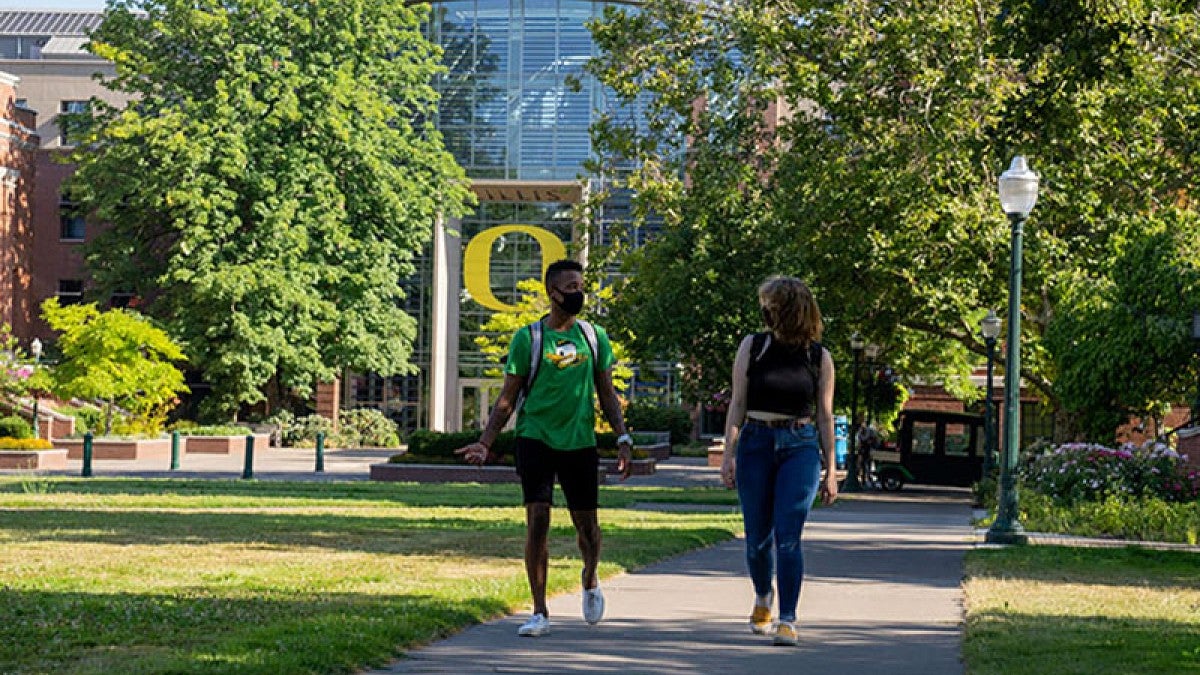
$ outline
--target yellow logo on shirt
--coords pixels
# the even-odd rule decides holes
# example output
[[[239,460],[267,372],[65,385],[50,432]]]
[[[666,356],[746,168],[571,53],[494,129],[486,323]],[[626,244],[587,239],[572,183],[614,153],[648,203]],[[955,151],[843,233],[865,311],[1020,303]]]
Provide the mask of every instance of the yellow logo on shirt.
[[[555,346],[553,352],[546,354],[546,358],[553,363],[561,370],[569,368],[586,362],[587,356],[579,351],[575,343],[569,340],[559,340]]]

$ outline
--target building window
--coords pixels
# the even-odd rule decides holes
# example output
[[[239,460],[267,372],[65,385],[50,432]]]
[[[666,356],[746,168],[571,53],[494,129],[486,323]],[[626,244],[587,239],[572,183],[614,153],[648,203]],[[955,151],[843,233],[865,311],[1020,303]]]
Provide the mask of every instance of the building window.
[[[58,289],[57,296],[60,305],[64,306],[68,305],[81,303],[83,299],[83,284],[82,280],[72,279],[63,279],[58,281]]]
[[[134,305],[134,293],[127,291],[119,290],[112,293],[109,304],[111,308],[129,308]]]
[[[41,59],[41,49],[49,41],[49,36],[17,36],[7,35],[0,37],[0,58],[7,59]]]
[[[24,109],[28,109],[28,99],[22,98],[15,98],[14,104],[16,108]]]
[[[56,120],[60,130],[60,143],[64,146],[74,145],[74,140],[71,136],[73,132],[77,137],[80,123],[79,117],[72,117],[90,112],[90,102],[86,100],[68,100],[61,102],[60,115]]]
[[[1038,441],[1052,441],[1055,434],[1055,423],[1053,410],[1037,401],[1021,401],[1020,406],[1020,449],[1024,449]]]
[[[86,232],[86,222],[83,216],[77,212],[75,204],[64,197],[60,201],[60,240],[67,241],[84,241]]]

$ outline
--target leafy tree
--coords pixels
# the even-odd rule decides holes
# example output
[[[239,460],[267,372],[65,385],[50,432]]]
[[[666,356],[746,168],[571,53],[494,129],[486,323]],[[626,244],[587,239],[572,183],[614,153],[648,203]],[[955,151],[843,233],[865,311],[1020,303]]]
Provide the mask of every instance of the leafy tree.
[[[184,360],[183,350],[163,331],[135,312],[121,308],[101,312],[94,304],[59,305],[57,298],[51,298],[42,304],[43,318],[53,330],[61,332],[57,346],[61,354],[60,361],[52,371],[52,390],[58,397],[102,400],[105,408],[104,434],[111,434],[114,405],[128,410],[143,423],[144,431],[159,432],[167,413],[175,404],[179,393],[188,391],[181,372],[173,363]]]
[[[1179,292],[1192,287],[1189,249],[1172,243],[1165,257],[1144,265],[1162,231],[1192,222],[1196,161],[1197,16],[1188,4],[1163,1],[1106,3],[985,2],[909,0],[891,3],[756,0],[715,8],[668,0],[634,14],[613,10],[596,29],[604,52],[592,71],[627,101],[647,94],[682,122],[597,126],[598,143],[613,163],[633,160],[671,178],[638,195],[644,209],[670,215],[693,194],[710,197],[675,216],[681,227],[667,229],[642,257],[659,265],[676,254],[675,270],[703,260],[698,243],[727,225],[712,223],[718,185],[735,199],[727,173],[706,173],[706,149],[741,111],[762,110],[755,97],[779,97],[777,143],[764,143],[757,128],[736,129],[724,147],[759,147],[754,180],[740,180],[747,192],[762,191],[771,265],[811,280],[840,344],[852,326],[888,348],[884,358],[902,372],[938,376],[959,394],[968,394],[965,376],[985,351],[977,329],[985,308],[1006,304],[1009,228],[994,196],[997,175],[1013,154],[1026,153],[1043,178],[1042,198],[1026,229],[1021,377],[1059,411],[1059,435],[1082,433],[1083,410],[1143,410],[1174,395],[1186,361],[1177,344],[1185,333]],[[1130,278],[1138,278],[1140,310],[1162,318],[1149,367],[1168,374],[1118,394],[1059,377],[1067,370],[1112,378],[1130,344],[1106,339],[1081,353],[1075,338],[1107,321],[1127,327],[1113,289],[1129,290]],[[636,332],[638,341],[660,339],[695,312],[685,305]],[[734,106],[724,118],[694,113],[697,100]],[[741,70],[730,80],[711,75],[719,53]],[[692,144],[682,153],[662,140],[682,129]],[[717,308],[744,302],[732,289],[706,305]],[[660,266],[633,295],[654,293],[663,271]],[[1140,261],[1139,276],[1111,260]],[[699,319],[710,330],[723,316]],[[665,59],[649,53],[665,44]],[[746,311],[732,322],[749,323]],[[731,257],[742,250],[725,243]],[[638,190],[636,171],[628,184]]]
[[[91,35],[90,51],[115,63],[116,75],[104,84],[137,100],[121,110],[95,101],[96,118],[74,158],[80,165],[70,185],[74,199],[99,220],[113,224],[86,251],[100,296],[118,290],[131,292],[187,346],[190,361],[214,387],[205,404],[210,416],[235,417],[240,406],[262,400],[265,385],[274,399],[291,390],[306,396],[316,382],[331,379],[345,367],[388,375],[408,372],[417,322],[400,308],[401,279],[414,273],[414,257],[428,241],[435,217],[459,215],[469,196],[463,175],[434,127],[437,97],[430,81],[441,71],[439,50],[420,31],[429,9],[421,3],[381,3],[368,0],[110,0],[104,23]]]
[[[683,394],[690,399],[726,388],[733,357],[743,334],[760,321],[755,289],[767,275],[789,269],[778,253],[778,224],[771,215],[762,177],[771,169],[770,132],[763,112],[775,89],[733,50],[739,41],[733,23],[704,21],[703,9],[678,0],[667,0],[636,12],[607,7],[603,21],[591,26],[601,55],[587,66],[588,71],[613,90],[617,104],[594,124],[593,140],[601,155],[589,168],[610,188],[593,193],[592,208],[597,208],[619,189],[633,191],[632,218],[605,253],[626,275],[616,279],[609,316],[616,330],[631,338],[631,351],[638,360],[672,359],[682,354],[687,365],[682,374]]]
[[[1067,282],[1058,306],[1071,308],[1048,326],[1045,338],[1048,351],[1060,355],[1054,386],[1085,434],[1092,438],[1108,438],[1114,429],[1132,416],[1154,421],[1154,431],[1161,432],[1161,422],[1172,403],[1190,398],[1195,380],[1186,367],[1164,367],[1164,364],[1188,364],[1194,356],[1189,327],[1192,309],[1179,299],[1200,297],[1200,218],[1194,213],[1170,209],[1152,219],[1140,219],[1127,226],[1136,234],[1119,245],[1114,256],[1100,263],[1107,268],[1099,281],[1081,276]]]

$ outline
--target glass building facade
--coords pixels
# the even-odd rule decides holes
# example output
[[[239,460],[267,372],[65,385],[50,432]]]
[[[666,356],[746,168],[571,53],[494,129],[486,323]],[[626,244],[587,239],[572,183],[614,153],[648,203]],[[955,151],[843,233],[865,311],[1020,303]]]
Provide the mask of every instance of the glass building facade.
[[[583,68],[595,49],[585,22],[602,14],[603,3],[568,0],[461,0],[434,4],[430,25],[430,37],[444,48],[448,74],[442,79],[440,125],[449,148],[472,178],[530,180],[575,180],[591,150],[588,132],[594,110],[601,107],[599,87],[583,76]],[[571,78],[581,82],[581,88],[570,87]]]
[[[448,148],[473,180],[490,184],[584,181],[584,163],[591,155],[589,129],[595,115],[605,108],[604,91],[582,69],[596,51],[586,22],[602,15],[606,3],[575,0],[457,0],[433,3],[427,34],[444,49],[447,72],[438,82],[441,99],[438,122]],[[344,380],[343,405],[379,407],[406,429],[431,428],[428,400],[430,391],[433,255],[427,251],[419,261],[420,272],[405,285],[409,295],[406,309],[420,320],[421,330],[413,355],[419,374],[386,378],[350,373]],[[492,312],[465,293],[460,269],[457,275],[457,354],[451,396],[459,400],[460,426],[471,429],[479,424],[488,399],[478,388],[496,364],[486,359],[474,342]],[[455,226],[459,233],[457,259],[474,236],[487,229],[505,225],[530,225],[552,232],[565,243],[572,241],[571,203],[516,200],[503,196],[481,198],[479,207]],[[499,237],[492,246],[489,275],[491,293],[503,303],[516,304],[519,280],[541,277],[542,251],[533,237],[517,232]],[[628,199],[615,199],[600,218],[601,224],[628,212]],[[604,241],[603,224],[595,237]]]

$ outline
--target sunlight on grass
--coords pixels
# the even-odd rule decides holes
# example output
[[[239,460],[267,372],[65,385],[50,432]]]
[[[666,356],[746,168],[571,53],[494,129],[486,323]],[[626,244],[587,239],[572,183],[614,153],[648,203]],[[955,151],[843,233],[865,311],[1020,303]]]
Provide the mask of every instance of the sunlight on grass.
[[[467,625],[528,606],[522,558],[524,514],[516,486],[449,486],[256,483],[228,481],[167,481],[46,479],[31,493],[16,479],[0,479],[0,586],[0,670],[19,672],[350,672],[385,663],[406,648],[455,632]],[[655,500],[728,504],[728,492],[648,489],[604,492],[601,519],[605,537],[604,576],[728,538],[741,528],[737,513],[680,513],[628,510],[617,507]],[[579,565],[574,532],[566,511],[556,509],[552,531],[550,588],[553,593],[578,589]]]
[[[1184,552],[1135,549],[1090,549],[1038,546],[972,551],[967,558],[967,628],[964,651],[969,673],[1175,673],[1200,672],[1200,555]]]

